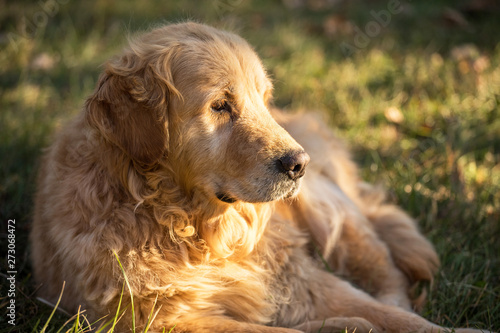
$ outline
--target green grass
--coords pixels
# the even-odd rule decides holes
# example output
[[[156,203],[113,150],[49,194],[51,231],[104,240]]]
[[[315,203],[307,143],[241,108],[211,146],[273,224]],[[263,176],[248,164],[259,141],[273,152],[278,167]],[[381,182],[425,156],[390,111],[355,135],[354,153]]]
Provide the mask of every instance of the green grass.
[[[418,219],[421,228],[436,246],[443,264],[431,291],[424,314],[428,319],[446,326],[474,326],[500,331],[500,52],[498,11],[486,10],[464,17],[466,24],[449,18],[449,7],[456,13],[470,1],[401,1],[405,10],[391,16],[391,22],[354,54],[346,57],[340,48],[341,42],[354,44],[357,26],[362,30],[373,18],[369,12],[387,9],[388,1],[347,1],[336,7],[318,10],[311,6],[297,9],[285,8],[281,1],[247,0],[119,2],[105,1],[65,1],[43,19],[40,2],[21,1],[4,3],[0,16],[0,211],[2,223],[0,238],[2,274],[7,266],[7,219],[16,219],[17,327],[11,327],[6,316],[0,316],[0,332],[23,332],[40,331],[53,310],[36,300],[29,259],[28,233],[31,219],[35,178],[41,152],[59,126],[79,111],[85,98],[93,89],[103,62],[122,49],[128,32],[147,29],[152,24],[192,19],[235,30],[256,47],[275,83],[275,104],[282,108],[316,110],[330,115],[330,123],[340,136],[347,140],[362,168],[363,177],[372,182],[379,182],[389,189],[390,197]],[[69,318],[56,311],[46,332],[56,332]],[[1,275],[0,312],[6,313],[8,284]],[[22,37],[22,21],[33,22],[33,17],[39,18],[39,27],[29,30],[30,36]]]

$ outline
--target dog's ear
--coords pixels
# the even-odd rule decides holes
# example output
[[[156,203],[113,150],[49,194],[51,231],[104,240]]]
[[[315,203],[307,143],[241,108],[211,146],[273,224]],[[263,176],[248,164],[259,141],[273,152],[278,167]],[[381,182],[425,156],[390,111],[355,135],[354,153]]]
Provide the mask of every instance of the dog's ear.
[[[106,70],[101,76],[95,91],[86,101],[86,120],[92,127],[97,128],[106,140],[119,147],[133,160],[144,165],[151,165],[157,162],[168,149],[168,117],[167,113],[169,96],[173,90],[178,93],[173,86],[170,73],[161,73],[148,63],[140,63],[135,54],[128,54],[114,62],[108,64]],[[168,67],[163,63],[162,72]]]

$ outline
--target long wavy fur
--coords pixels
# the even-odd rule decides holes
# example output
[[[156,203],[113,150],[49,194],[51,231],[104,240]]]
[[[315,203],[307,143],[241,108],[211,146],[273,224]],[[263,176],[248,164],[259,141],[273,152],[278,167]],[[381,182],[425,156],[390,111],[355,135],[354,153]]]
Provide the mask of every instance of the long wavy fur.
[[[288,326],[312,332],[324,324],[333,329],[356,328],[363,331],[431,330],[436,327],[409,311],[408,291],[411,284],[420,280],[431,280],[439,262],[433,248],[419,233],[412,220],[396,207],[386,203],[379,191],[362,183],[346,149],[316,117],[303,114],[292,116],[268,108],[272,87],[257,56],[246,42],[232,34],[194,23],[185,23],[161,27],[131,39],[122,54],[107,63],[93,93],[86,101],[82,112],[59,133],[45,155],[40,169],[33,227],[31,235],[34,275],[42,287],[39,293],[50,301],[57,297],[62,282],[67,280],[67,289],[61,303],[63,308],[73,312],[81,304],[93,318],[115,313],[123,286],[123,276],[112,253],[118,253],[133,292],[138,327],[145,326],[154,301],[161,309],[152,326],[153,331],[175,325],[178,332],[298,332]],[[280,175],[258,162],[258,158],[269,165],[283,154],[304,147],[312,157],[302,188],[295,198],[287,199],[281,183],[267,184]],[[237,106],[248,111],[231,135],[224,131],[224,116],[206,113],[224,90],[225,97],[239,93],[246,97]],[[222,203],[215,194],[226,177],[231,183],[230,190],[251,199]],[[357,283],[366,293],[322,270],[314,252],[315,246],[336,272]],[[117,330],[129,332],[131,323],[125,315]],[[231,74],[237,79],[233,87],[226,82]]]

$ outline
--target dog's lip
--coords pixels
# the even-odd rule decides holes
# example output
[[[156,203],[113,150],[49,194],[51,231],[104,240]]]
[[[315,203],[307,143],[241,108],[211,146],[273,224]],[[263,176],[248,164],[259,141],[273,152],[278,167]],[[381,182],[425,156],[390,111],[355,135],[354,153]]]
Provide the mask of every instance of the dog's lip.
[[[237,200],[237,199],[230,195],[224,192],[217,192],[216,195],[217,199],[218,199],[223,202],[230,204],[236,202]]]
[[[250,195],[241,194],[241,190],[245,187],[240,183],[239,190],[229,190],[223,186],[219,184],[216,186],[216,190],[213,192],[216,198],[221,202],[228,204],[232,204],[238,201],[246,202],[251,203],[261,203],[272,202],[292,198],[297,195],[301,186],[302,177],[295,180],[291,180],[286,177],[286,179],[281,179],[280,183],[281,182],[288,184],[277,193],[269,193],[264,197],[258,197],[252,196],[253,191],[245,191]]]
[[[297,195],[299,191],[301,183],[301,179],[300,178],[295,181],[294,181],[292,186],[291,187],[290,191],[285,194],[282,199],[288,199],[293,197]]]

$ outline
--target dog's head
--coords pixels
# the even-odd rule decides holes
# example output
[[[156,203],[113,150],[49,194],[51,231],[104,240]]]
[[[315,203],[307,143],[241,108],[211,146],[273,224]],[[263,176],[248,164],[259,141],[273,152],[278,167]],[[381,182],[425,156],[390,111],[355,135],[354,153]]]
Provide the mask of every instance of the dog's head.
[[[272,93],[272,86],[258,57],[249,45],[238,36],[203,25],[192,23],[184,23],[156,29],[131,41],[130,46],[123,55],[109,62],[95,92],[88,100],[86,106],[86,118],[90,125],[98,129],[106,141],[126,154],[135,164],[150,167],[160,163],[168,165],[182,189],[187,193],[200,192],[212,199],[228,203],[239,200],[247,202],[266,202],[293,196],[297,192],[309,158],[302,148],[272,117],[267,107]]]

